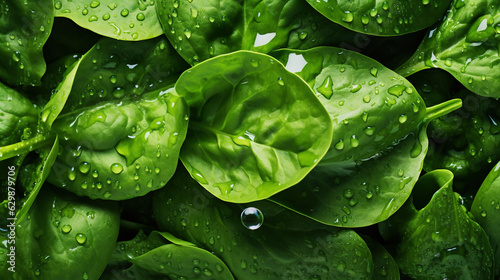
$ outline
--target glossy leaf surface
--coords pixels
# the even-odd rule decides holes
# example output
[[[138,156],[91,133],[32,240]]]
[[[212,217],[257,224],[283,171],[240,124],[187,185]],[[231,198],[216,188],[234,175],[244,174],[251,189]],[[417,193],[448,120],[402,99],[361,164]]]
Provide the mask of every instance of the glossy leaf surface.
[[[82,0],[54,0],[55,16],[69,18],[79,25],[101,35],[121,40],[145,40],[160,36],[163,32],[156,13],[155,5],[155,1],[143,0],[123,0],[119,1],[105,0],[94,1]]]
[[[373,267],[371,255],[365,243],[354,231],[329,228],[317,223],[304,229],[296,229],[304,220],[311,225],[309,220],[292,213],[293,221],[289,226],[279,224],[288,215],[272,214],[268,215],[264,210],[265,220],[263,226],[253,231],[242,226],[240,214],[243,208],[237,205],[220,201],[202,188],[184,172],[179,171],[168,186],[156,193],[154,204],[155,215],[161,229],[170,229],[173,234],[212,252],[226,263],[236,279],[308,279],[312,277],[322,279],[370,279]]]
[[[492,250],[485,231],[474,221],[469,217],[464,206],[460,204],[460,196],[452,191],[453,174],[446,170],[436,170],[422,176],[415,187],[413,198],[406,203],[403,208],[386,222],[380,224],[380,229],[383,236],[396,242],[396,252],[394,256],[402,272],[414,279],[493,279],[494,263]],[[430,201],[425,205],[431,195]]]
[[[302,214],[327,224],[345,227],[363,227],[385,220],[399,209],[410,195],[412,188],[420,174],[428,143],[425,131],[428,120],[458,108],[462,103],[457,99],[428,109],[415,89],[407,80],[381,65],[377,62],[351,51],[328,47],[321,47],[305,51],[284,50],[273,53],[289,70],[298,74],[312,87],[333,120],[333,139],[329,151],[314,170],[296,186],[271,198],[274,201]]]
[[[0,77],[3,81],[12,86],[29,85],[39,85],[41,78],[45,71],[46,66],[43,54],[43,47],[49,36],[52,28],[53,20],[53,4],[51,0],[2,0],[0,3],[0,16],[2,19],[0,23],[0,57],[2,57],[0,64]]]
[[[395,36],[413,32],[423,29],[437,22],[445,13],[452,0],[419,0],[397,1],[371,1],[355,2],[334,0],[332,1],[323,1],[307,0],[308,3],[330,20],[343,26],[358,32],[386,36]]]
[[[262,1],[254,0],[247,1],[231,0],[210,0],[180,1],[168,0],[159,2],[157,6],[159,17],[166,35],[179,53],[187,62],[193,65],[212,57],[238,50],[249,50],[266,53],[272,50],[286,47],[304,49],[320,45],[333,44],[345,44],[358,35],[353,32],[347,31],[342,27],[330,21],[322,16],[303,0],[266,0]]]
[[[497,163],[490,172],[484,181],[479,190],[474,198],[473,203],[471,208],[471,212],[474,216],[476,220],[482,227],[488,236],[494,253],[495,264],[495,273],[497,278],[500,274],[500,198],[500,163]]]
[[[48,186],[44,186],[30,210],[27,217],[16,227],[17,240],[16,245],[16,265],[17,273],[13,274],[9,271],[4,272],[17,279],[62,279],[66,278],[79,279],[97,279],[104,269],[106,263],[110,257],[118,234],[119,214],[117,205],[113,202],[92,201],[85,198],[79,198],[62,190],[53,190]],[[72,269],[67,269],[68,265]]]
[[[61,152],[48,179],[52,183],[81,195],[103,199],[120,200],[140,196],[164,186],[175,170],[177,164],[179,151],[187,130],[188,109],[184,101],[168,87],[185,65],[164,39],[161,38],[134,43],[103,39],[80,60],[80,64],[76,66],[70,91],[58,91],[51,100],[57,100],[61,94],[67,95],[66,104],[53,125],[53,131],[60,135]]]
[[[400,74],[407,76],[424,69],[433,68],[440,68],[450,73],[467,88],[476,94],[488,97],[499,98],[500,87],[499,70],[500,59],[499,55],[500,29],[500,23],[498,19],[500,14],[500,6],[495,0],[483,0],[479,1],[467,0],[455,0],[446,15],[441,21],[431,28],[412,58],[396,70]]]
[[[278,61],[266,55],[245,51],[241,51],[226,55],[222,55],[199,64],[182,74],[175,86],[176,91],[186,100],[191,110],[191,116],[188,135],[181,152],[181,160],[193,177],[210,192],[222,200],[240,203],[264,199],[297,183],[313,168],[326,152],[331,142],[331,121],[326,111],[306,83],[296,75],[289,72]]]

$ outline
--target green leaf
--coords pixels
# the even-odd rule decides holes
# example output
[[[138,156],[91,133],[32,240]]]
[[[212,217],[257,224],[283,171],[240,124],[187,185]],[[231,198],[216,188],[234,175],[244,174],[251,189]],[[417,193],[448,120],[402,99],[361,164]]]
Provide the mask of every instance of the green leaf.
[[[210,192],[222,200],[240,203],[264,199],[297,183],[314,167],[327,151],[331,141],[331,121],[326,111],[305,82],[297,76],[287,71],[281,63],[266,55],[245,51],[241,51],[226,55],[222,55],[199,64],[182,74],[176,84],[176,90],[187,102],[191,110],[190,128],[181,152],[181,160],[194,178]]]
[[[320,47],[304,51],[283,50],[272,53],[291,71],[295,72],[305,80],[313,89],[332,119],[333,137],[329,151],[314,170],[295,186],[270,198],[272,201],[326,224],[343,227],[362,227],[374,224],[386,219],[397,211],[410,195],[412,188],[419,176],[428,145],[425,129],[430,119],[443,115],[461,106],[460,100],[454,100],[426,109],[423,101],[415,89],[407,80],[373,60],[354,52],[331,47]]]
[[[51,148],[46,150],[47,151],[42,151],[41,156],[42,158],[40,163],[35,170],[34,174],[31,174],[31,178],[32,184],[33,188],[24,202],[21,207],[22,207],[16,214],[16,224],[20,223],[28,212],[36,198],[43,184],[48,176],[50,172],[51,168],[55,161],[59,150],[59,141],[57,135],[54,142]]]
[[[102,40],[82,58],[64,108],[54,123],[52,131],[60,136],[61,150],[48,178],[49,182],[78,194],[100,199],[121,200],[140,196],[164,186],[174,172],[178,161],[178,155],[186,134],[189,113],[185,102],[169,87],[186,65],[169,46],[165,38],[160,38],[138,42],[125,42],[106,38]]]
[[[493,168],[484,181],[479,190],[474,198],[471,209],[471,212],[474,216],[477,222],[482,226],[489,238],[494,254],[495,264],[495,274],[497,278],[500,274],[500,198],[500,163],[497,163]]]
[[[379,225],[383,236],[396,242],[396,252],[394,256],[402,272],[413,279],[493,279],[494,267],[493,253],[485,231],[474,221],[470,218],[464,206],[460,204],[461,197],[452,190],[453,173],[447,170],[436,170],[422,176],[415,187],[415,195],[398,212],[387,221]]]
[[[98,279],[105,267],[108,260],[111,256],[118,235],[119,221],[119,212],[118,205],[113,202],[105,202],[78,197],[63,190],[53,189],[47,184],[40,193],[29,211],[27,216],[16,228],[16,272],[13,279]]]
[[[132,241],[125,241],[117,243],[113,257],[104,274],[102,279],[122,279],[126,278],[141,279],[163,279],[163,277],[168,276],[174,279],[234,279],[231,273],[227,267],[221,260],[211,253],[205,250],[196,247],[192,244],[174,237],[170,233],[154,231],[147,237],[141,231]],[[168,244],[171,238],[177,242],[173,244]],[[127,264],[133,264],[129,267]],[[128,267],[123,270],[122,267]]]
[[[31,101],[15,90],[8,87],[0,83],[0,146],[12,144],[31,137],[31,134],[35,132],[38,120],[39,113],[39,109],[31,103]]]
[[[287,47],[304,49],[321,45],[339,44],[341,45],[358,39],[359,34],[349,31],[323,17],[303,0],[250,0],[246,1],[234,0],[223,0],[185,1],[167,0],[158,2],[157,8],[159,17],[166,35],[179,53],[189,64],[194,65],[211,57],[239,50],[250,50],[265,53],[275,49]]]
[[[471,91],[479,95],[496,98],[500,98],[500,83],[498,67],[500,60],[499,56],[500,24],[498,20],[500,13],[500,8],[494,0],[482,0],[478,1],[468,0],[454,0],[445,17],[437,24],[431,28],[413,56],[406,63],[399,67],[396,71],[404,76],[408,76],[418,71],[430,68],[439,68],[447,71]]]
[[[39,85],[41,78],[45,71],[46,66],[43,55],[43,47],[49,36],[52,28],[53,20],[53,4],[51,0],[2,0],[0,3],[0,16],[2,19],[0,23],[0,57],[2,57],[0,64],[0,77],[3,81],[12,86],[31,85]]]
[[[309,4],[326,17],[332,21],[345,27],[362,33],[386,36],[395,36],[413,32],[426,28],[438,21],[444,15],[452,0],[431,0],[387,1],[373,1],[355,2],[332,0],[334,1],[324,1],[306,0]]]
[[[262,227],[252,231],[241,224],[241,206],[219,200],[199,186],[185,171],[180,170],[166,187],[155,193],[154,210],[160,229],[168,229],[172,234],[193,243],[213,253],[226,263],[236,279],[242,280],[249,279],[370,279],[373,271],[373,265],[371,255],[365,242],[352,230],[346,230],[329,227],[311,221],[289,211],[270,213],[264,211],[265,218]],[[300,228],[296,226],[306,222],[310,227]],[[257,206],[264,210],[265,202],[261,201]],[[282,224],[283,219],[293,221],[289,224]]]
[[[133,41],[150,39],[162,35],[163,31],[156,14],[155,1],[145,0],[123,0],[119,1],[109,0],[90,1],[78,0],[54,0],[55,16],[69,18],[82,27],[88,29],[101,35],[116,39]]]
[[[400,280],[400,274],[398,265],[391,255],[387,251],[381,244],[377,242],[372,238],[368,236],[362,236],[369,248],[372,254],[374,265],[374,272],[371,280],[387,280],[389,279],[394,280]]]

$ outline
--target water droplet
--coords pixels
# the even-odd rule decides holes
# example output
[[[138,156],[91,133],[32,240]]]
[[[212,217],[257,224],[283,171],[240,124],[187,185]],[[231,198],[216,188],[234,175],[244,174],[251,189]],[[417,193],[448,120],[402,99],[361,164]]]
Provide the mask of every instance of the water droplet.
[[[353,136],[352,134],[350,141],[351,146],[354,148],[358,147],[359,145],[359,141],[354,134]]]
[[[125,17],[128,16],[129,12],[129,10],[125,8],[120,12],[121,16]]]
[[[89,17],[88,21],[91,22],[98,21],[98,17],[94,15],[93,15]]]
[[[241,214],[241,221],[243,225],[247,228],[251,230],[255,230],[261,227],[262,223],[263,223],[264,217],[263,213],[258,209],[254,207],[249,207],[245,209],[244,209]]]
[[[88,8],[87,10],[86,8],[82,10],[82,15],[87,15],[88,13]]]
[[[184,32],[185,35],[187,39],[191,39],[190,38],[192,34],[190,30],[188,29],[187,28]]]
[[[213,17],[209,17],[209,20],[212,24],[215,20],[215,18]]]
[[[75,238],[78,243],[78,244],[83,245],[87,240],[87,239],[86,235],[82,233],[78,233]]]
[[[300,40],[305,40],[307,38],[308,34],[307,32],[303,31],[299,32],[299,36],[298,34]]]
[[[401,115],[399,118],[399,122],[402,124],[406,122],[407,120],[407,116],[405,115]]]
[[[69,225],[67,224],[63,226],[62,226],[61,230],[64,234],[68,234],[72,229],[73,228]]]
[[[367,24],[368,24],[370,20],[369,16],[365,14],[366,15],[363,15],[361,19],[362,23],[366,25]]]
[[[338,142],[334,145],[335,149],[339,150],[339,151],[344,149],[344,143],[342,139],[340,139],[339,142]]]
[[[487,216],[486,210],[485,212],[484,209],[480,214],[482,218],[483,216],[483,218]]]
[[[403,93],[407,88],[405,85],[394,85],[388,89],[388,93],[390,94],[398,97],[402,95]]]
[[[345,11],[345,13],[343,15],[342,20],[345,22],[349,23],[353,21],[354,17],[353,13],[352,13],[349,11]]]
[[[372,76],[377,77],[378,69],[376,67],[372,67],[370,70],[370,72]]]
[[[370,94],[369,96],[368,94],[364,96],[363,99],[363,100],[365,103],[369,103],[371,100]]]
[[[346,199],[350,199],[354,196],[354,192],[352,190],[348,189],[347,189],[343,191],[343,195]]]
[[[74,181],[76,178],[76,172],[74,167],[72,167],[68,173],[68,176],[69,180]]]
[[[285,84],[282,78],[280,78],[282,77],[278,78],[278,83],[280,86],[284,86]]]
[[[96,170],[95,169],[92,173],[92,177],[94,178],[98,178],[99,174],[100,173]]]
[[[373,127],[367,127],[363,130],[366,135],[371,136],[374,134],[375,130],[375,128]]]
[[[430,1],[431,0],[422,0],[422,4],[424,5],[428,5]]]
[[[84,174],[88,173],[91,167],[91,165],[87,162],[83,162],[79,164],[78,168],[80,172]]]
[[[355,93],[359,91],[362,87],[360,84],[358,84],[350,86],[352,87],[350,91],[351,93]]]
[[[137,20],[140,21],[144,21],[145,19],[145,15],[142,13],[138,13],[136,17]]]
[[[62,8],[62,6],[61,1],[60,3],[59,1],[55,3],[54,6],[56,10],[58,10]]]
[[[100,4],[100,2],[98,1],[93,1],[90,3],[90,7],[92,8],[95,8],[99,6]]]
[[[333,94],[332,85],[332,80],[330,76],[328,76],[323,82],[316,90],[324,96],[325,98],[330,99]]]
[[[110,15],[108,14],[104,14],[102,17],[103,20],[106,21],[110,19]]]

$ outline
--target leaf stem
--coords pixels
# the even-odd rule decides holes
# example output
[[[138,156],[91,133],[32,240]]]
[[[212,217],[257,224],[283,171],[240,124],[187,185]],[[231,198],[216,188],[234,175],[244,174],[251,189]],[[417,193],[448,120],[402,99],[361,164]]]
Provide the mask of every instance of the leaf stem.
[[[438,118],[447,114],[453,111],[462,107],[462,100],[460,99],[452,99],[434,106],[427,108],[426,113],[427,114],[425,119],[424,122],[428,123],[434,119]]]
[[[21,154],[26,154],[37,149],[44,147],[53,143],[55,135],[50,134],[39,134],[34,137],[27,140],[1,147],[0,148],[0,161],[1,161],[17,156]]]

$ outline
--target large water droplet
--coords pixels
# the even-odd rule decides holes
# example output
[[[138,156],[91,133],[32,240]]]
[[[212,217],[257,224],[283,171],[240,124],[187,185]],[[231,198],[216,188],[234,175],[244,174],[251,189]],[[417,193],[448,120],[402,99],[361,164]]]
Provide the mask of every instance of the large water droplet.
[[[82,245],[85,244],[85,243],[87,239],[86,235],[82,233],[78,233],[75,238],[78,243],[78,244]]]
[[[73,228],[69,225],[68,224],[64,225],[61,229],[61,230],[64,234],[68,234],[72,229]]]
[[[325,98],[330,99],[333,94],[332,85],[332,80],[330,76],[328,76],[323,82],[316,90],[324,96]]]
[[[115,174],[120,174],[123,170],[123,166],[119,163],[114,163],[113,165],[112,163],[110,170],[111,168],[111,171]]]
[[[244,209],[241,214],[241,221],[243,225],[247,228],[251,230],[255,230],[259,228],[260,228],[263,223],[264,217],[263,213],[258,209],[254,207],[249,207],[245,209]]]

